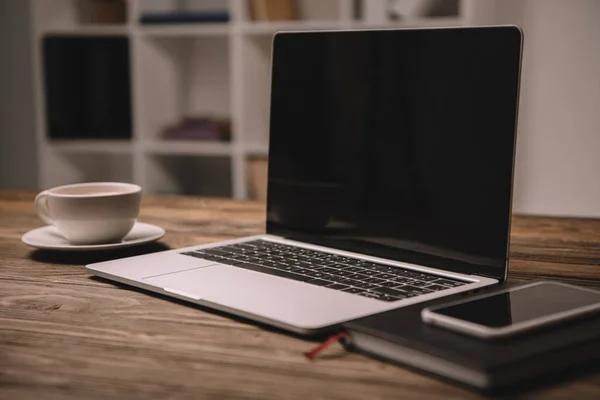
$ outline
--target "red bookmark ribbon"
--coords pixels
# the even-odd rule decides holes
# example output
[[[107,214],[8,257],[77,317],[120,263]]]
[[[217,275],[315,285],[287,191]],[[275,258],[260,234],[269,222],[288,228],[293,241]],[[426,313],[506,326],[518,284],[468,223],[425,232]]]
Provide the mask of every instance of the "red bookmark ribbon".
[[[307,358],[312,361],[323,351],[329,347],[336,342],[342,340],[349,335],[345,332],[341,332],[330,337],[324,342],[310,351],[303,353]]]

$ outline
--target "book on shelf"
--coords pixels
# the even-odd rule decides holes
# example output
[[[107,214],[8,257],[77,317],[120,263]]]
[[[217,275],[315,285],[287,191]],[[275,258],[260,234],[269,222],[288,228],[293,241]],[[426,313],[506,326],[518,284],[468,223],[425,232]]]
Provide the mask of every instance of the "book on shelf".
[[[132,135],[132,121],[129,62],[130,58],[129,38],[121,36],[45,35],[42,40],[42,66],[44,78],[45,114],[46,134],[49,139],[130,139]]]
[[[247,172],[248,192],[251,199],[266,202],[267,196],[268,165],[268,161],[266,157],[254,157],[247,160]]]
[[[250,0],[250,14],[253,20],[258,21],[278,21],[293,20],[297,18],[297,7],[294,0]]]
[[[140,22],[147,25],[158,24],[177,24],[200,23],[227,23],[230,19],[229,13],[226,10],[222,11],[218,10],[216,11],[178,11],[156,12],[143,12],[140,17]]]
[[[88,2],[90,22],[97,24],[124,24],[127,20],[127,9],[125,0],[92,0]]]
[[[183,118],[177,123],[165,128],[162,135],[163,139],[176,140],[202,140],[225,141],[229,141],[231,137],[231,123],[228,118],[210,117],[211,116],[199,117],[192,117],[188,116]]]

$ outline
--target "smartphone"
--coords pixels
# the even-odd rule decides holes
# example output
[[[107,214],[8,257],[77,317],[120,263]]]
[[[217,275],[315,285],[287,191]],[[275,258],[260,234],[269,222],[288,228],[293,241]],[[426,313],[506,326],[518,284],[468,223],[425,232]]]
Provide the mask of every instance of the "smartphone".
[[[424,309],[421,313],[422,320],[427,323],[456,331],[465,334],[485,339],[503,338],[566,321],[578,317],[600,311],[600,291],[557,282],[540,281],[533,283],[519,286],[492,293],[474,297]]]

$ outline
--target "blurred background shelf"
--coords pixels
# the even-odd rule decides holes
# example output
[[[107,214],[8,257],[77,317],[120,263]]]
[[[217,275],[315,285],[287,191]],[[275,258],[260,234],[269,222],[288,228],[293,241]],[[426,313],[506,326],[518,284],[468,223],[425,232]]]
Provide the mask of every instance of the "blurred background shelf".
[[[221,23],[215,23],[213,24],[203,24],[199,26],[198,24],[183,24],[175,26],[139,26],[138,31],[141,36],[158,37],[196,37],[227,36],[231,31],[229,24]]]
[[[50,27],[41,31],[42,34],[47,35],[83,35],[87,36],[96,35],[102,36],[111,35],[128,35],[130,32],[130,27],[127,25],[112,25],[90,24],[84,24],[67,27]]]
[[[405,18],[399,21],[391,22],[384,22],[354,21],[351,23],[350,28],[355,29],[387,29],[421,27],[437,27],[460,26],[468,25],[467,19],[451,16],[449,17],[432,17],[428,18],[424,17],[415,17]]]
[[[257,22],[248,22],[239,24],[239,28],[242,33],[250,35],[262,35],[267,34],[272,35],[279,31],[292,31],[315,30],[325,30],[344,29],[350,27],[350,22],[346,21],[328,20],[317,20],[313,21],[279,21]]]
[[[48,140],[47,145],[48,149],[56,152],[73,153],[98,153],[121,154],[130,154],[133,150],[133,144],[128,140]]]
[[[116,179],[134,182],[143,186],[146,193],[180,193],[264,199],[268,151],[271,38],[278,31],[357,29],[466,25],[472,20],[478,0],[398,0],[400,18],[387,8],[393,2],[364,0],[53,0],[49,1],[32,1],[35,81],[37,87],[44,88],[50,79],[44,68],[44,41],[49,37],[77,37],[101,40],[119,36],[126,41],[126,73],[120,72],[130,94],[130,125],[129,140],[48,140],[48,98],[41,89],[37,91],[37,135],[40,152],[39,168],[42,187],[91,179]],[[166,132],[189,120],[196,121],[207,119],[228,121],[227,141],[165,139]],[[88,64],[81,64],[96,76],[102,76],[104,66],[116,61],[99,60],[99,50],[90,50]],[[89,96],[104,96],[108,85],[88,88]],[[205,21],[191,23],[193,19]]]
[[[144,142],[144,149],[148,154],[179,155],[230,156],[233,154],[233,146],[229,143],[205,141],[181,140],[157,140],[153,141]]]

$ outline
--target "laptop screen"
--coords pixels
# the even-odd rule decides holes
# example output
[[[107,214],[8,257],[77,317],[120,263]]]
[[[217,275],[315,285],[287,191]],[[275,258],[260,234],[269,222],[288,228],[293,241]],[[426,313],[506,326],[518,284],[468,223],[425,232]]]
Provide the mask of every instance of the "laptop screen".
[[[275,36],[273,48],[267,226],[267,233],[330,247],[453,271],[505,278],[511,209],[513,166],[521,52],[521,32],[515,27],[474,28],[280,33]]]

